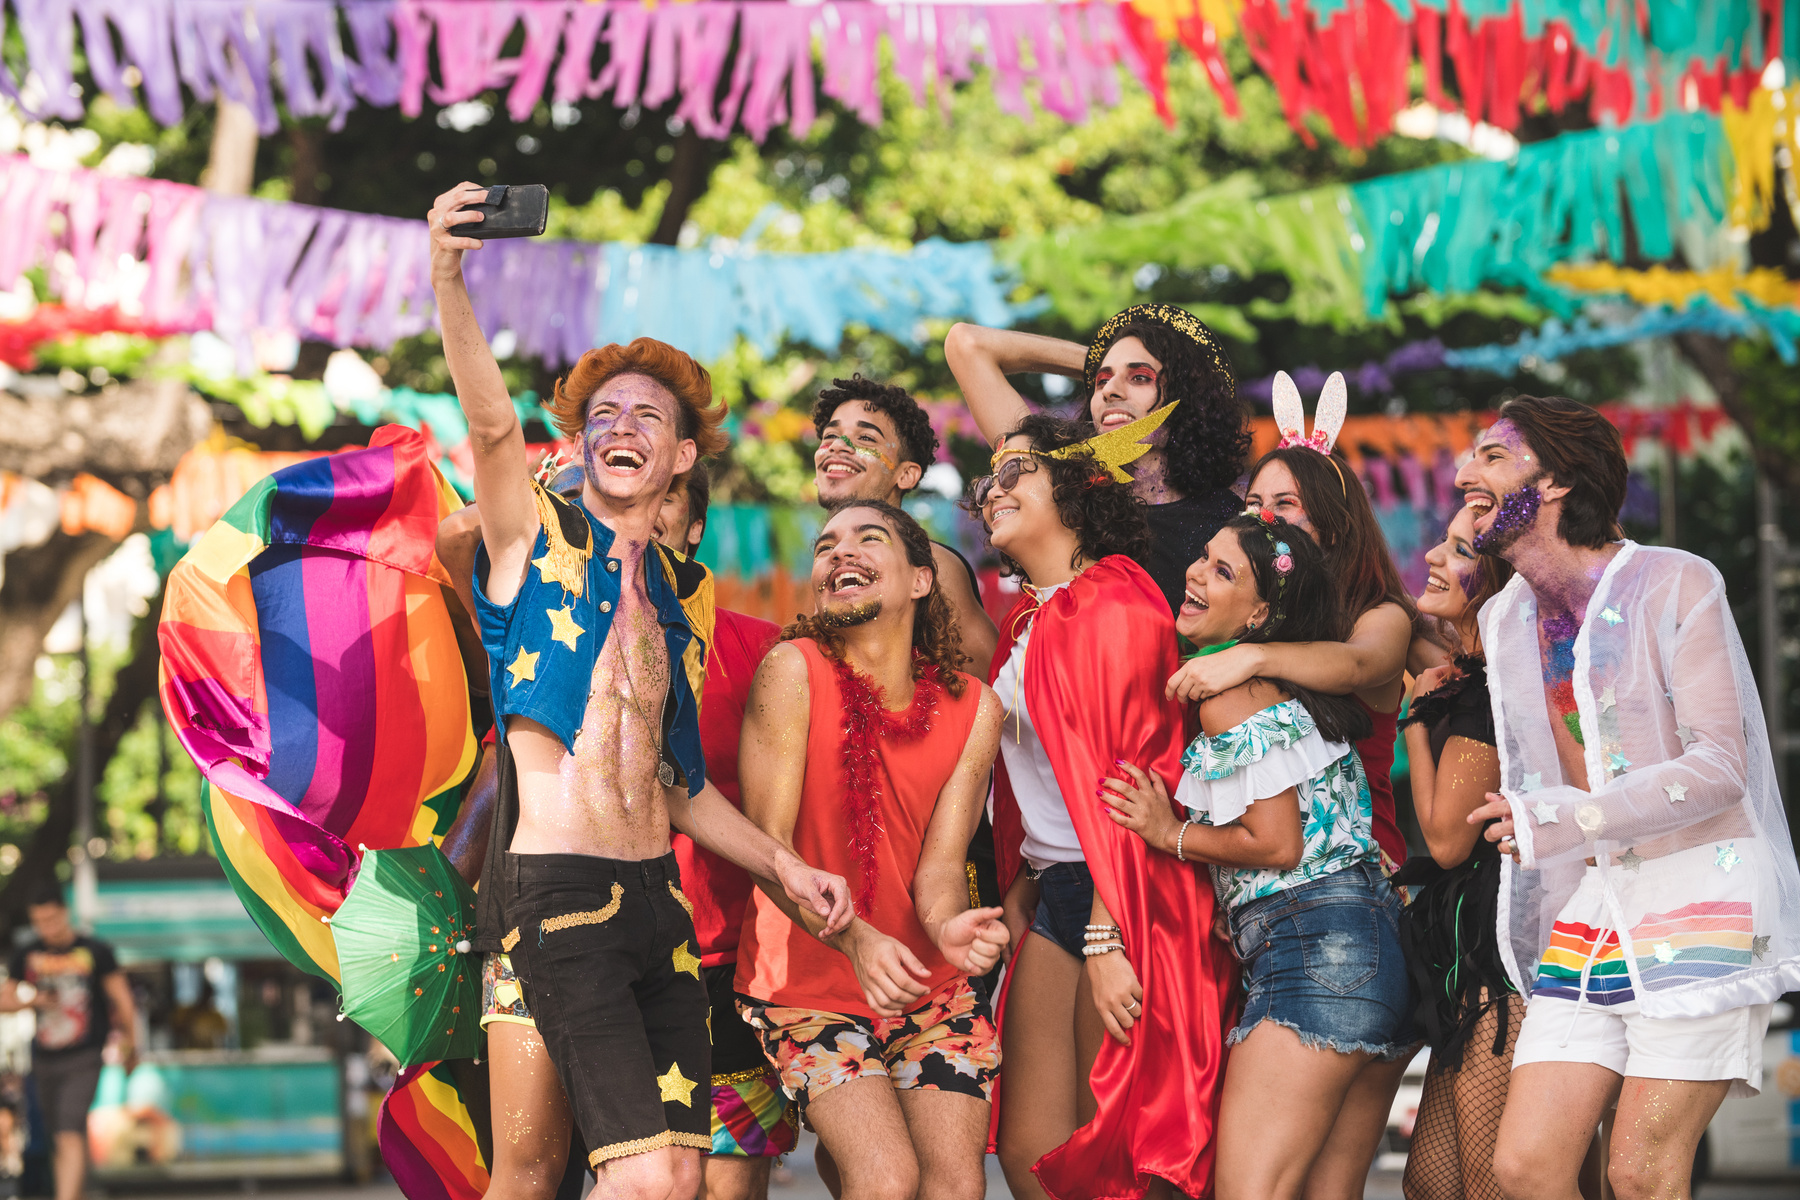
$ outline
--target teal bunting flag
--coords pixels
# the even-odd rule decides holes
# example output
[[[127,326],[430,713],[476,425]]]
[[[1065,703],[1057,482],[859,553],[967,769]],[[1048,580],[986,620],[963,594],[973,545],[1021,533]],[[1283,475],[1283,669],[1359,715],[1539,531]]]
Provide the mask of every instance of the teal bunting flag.
[[[1006,326],[1026,314],[1007,302],[1008,273],[998,266],[989,242],[951,243],[936,238],[917,243],[907,253],[867,247],[800,255],[633,245],[608,245],[606,284],[600,307],[597,344],[646,336],[669,342],[709,363],[726,353],[740,335],[768,356],[788,337],[835,353],[848,326],[859,323],[915,347],[927,338],[926,319],[956,314],[983,325]]]
[[[1597,258],[1623,261],[1628,254],[1627,221],[1640,256],[1661,261],[1673,255],[1676,226],[1692,219],[1724,220],[1727,202],[1724,167],[1730,154],[1718,119],[1705,113],[1681,113],[1652,123],[1574,133],[1522,146],[1514,162],[1471,161],[1375,178],[1349,185],[1358,210],[1363,294],[1369,315],[1380,315],[1390,296],[1423,287],[1442,292],[1472,291],[1487,283],[1522,286],[1558,262]]]

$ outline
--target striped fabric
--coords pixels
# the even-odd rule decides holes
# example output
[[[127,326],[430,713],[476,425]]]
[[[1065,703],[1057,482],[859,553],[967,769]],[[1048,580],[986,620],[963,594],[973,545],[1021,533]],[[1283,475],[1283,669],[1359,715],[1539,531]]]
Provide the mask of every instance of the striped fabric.
[[[1537,979],[1532,988],[1532,995],[1569,999],[1580,998],[1583,968],[1592,953],[1593,962],[1588,974],[1586,994],[1589,1003],[1603,1005],[1623,1004],[1634,1000],[1634,992],[1617,931],[1608,931],[1602,940],[1600,930],[1582,923],[1560,920],[1555,923],[1549,946],[1540,963]],[[1599,954],[1593,954],[1597,940],[1599,944]]]
[[[449,1063],[433,1063],[403,1070],[382,1105],[378,1119],[377,1140],[382,1159],[407,1200],[481,1200],[489,1185],[488,1159],[463,1094]]]
[[[159,634],[162,657],[161,698],[172,727],[206,778],[205,810],[218,857],[245,907],[281,954],[306,971],[337,982],[339,966],[325,917],[336,910],[355,876],[359,845],[383,849],[422,844],[448,828],[475,757],[465,671],[444,597],[449,580],[434,554],[436,527],[461,501],[430,462],[422,434],[391,425],[376,432],[368,449],[320,457],[284,468],[256,484],[195,544],[169,577]]]
[[[743,1157],[776,1157],[795,1149],[797,1134],[797,1112],[775,1082],[773,1070],[759,1073],[749,1073],[749,1079],[737,1076],[715,1077],[710,1088],[712,1111],[711,1120],[712,1154]]]
[[[1639,979],[1648,992],[1733,975],[1751,965],[1753,941],[1752,905],[1748,902],[1708,901],[1689,904],[1668,913],[1648,913],[1631,931]]]

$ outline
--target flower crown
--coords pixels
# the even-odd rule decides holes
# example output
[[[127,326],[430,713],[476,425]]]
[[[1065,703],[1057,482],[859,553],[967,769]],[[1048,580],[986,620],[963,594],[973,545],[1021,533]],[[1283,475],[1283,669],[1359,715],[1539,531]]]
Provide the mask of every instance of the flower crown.
[[[1277,577],[1277,590],[1271,606],[1271,615],[1268,625],[1272,626],[1285,617],[1284,601],[1286,584],[1294,566],[1290,545],[1277,538],[1273,527],[1280,518],[1267,509],[1252,505],[1245,509],[1244,515],[1255,517],[1261,530],[1268,539],[1273,553],[1273,568]]]
[[[1329,457],[1345,421],[1347,410],[1347,388],[1342,372],[1333,372],[1324,383],[1315,411],[1312,434],[1307,435],[1304,406],[1297,386],[1285,371],[1277,371],[1272,387],[1272,401],[1275,420],[1281,435],[1279,447],[1305,446]]]

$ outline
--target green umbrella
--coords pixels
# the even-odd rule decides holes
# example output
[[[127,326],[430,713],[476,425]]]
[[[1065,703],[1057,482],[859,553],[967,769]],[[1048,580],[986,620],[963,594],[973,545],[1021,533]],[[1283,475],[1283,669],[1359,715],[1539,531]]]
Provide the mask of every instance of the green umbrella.
[[[435,844],[409,848],[365,851],[356,881],[330,923],[340,965],[344,1013],[388,1047],[403,1066],[477,1056],[480,1038],[481,959],[470,952],[476,908],[475,894]]]

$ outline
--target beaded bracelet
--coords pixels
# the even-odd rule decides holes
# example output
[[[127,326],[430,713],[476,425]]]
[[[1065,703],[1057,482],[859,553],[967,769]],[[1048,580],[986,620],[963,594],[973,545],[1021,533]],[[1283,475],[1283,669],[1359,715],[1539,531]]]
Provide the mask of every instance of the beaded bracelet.
[[[1180,862],[1186,862],[1183,853],[1183,846],[1186,829],[1191,825],[1196,823],[1191,820],[1184,820],[1179,832],[1175,849],[1175,855]]]
[[[1087,924],[1084,928],[1088,931],[1112,931],[1117,932],[1120,927],[1116,924]]]
[[[1083,935],[1087,942],[1098,942],[1122,938],[1122,931],[1116,927],[1106,931],[1089,931]]]
[[[1098,957],[1116,951],[1123,951],[1123,944],[1115,941],[1096,945],[1087,945],[1082,948],[1083,957]]]

